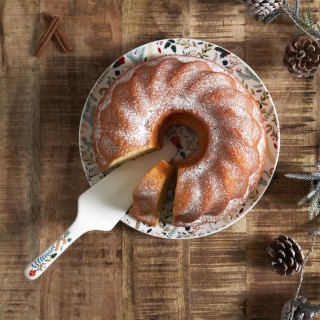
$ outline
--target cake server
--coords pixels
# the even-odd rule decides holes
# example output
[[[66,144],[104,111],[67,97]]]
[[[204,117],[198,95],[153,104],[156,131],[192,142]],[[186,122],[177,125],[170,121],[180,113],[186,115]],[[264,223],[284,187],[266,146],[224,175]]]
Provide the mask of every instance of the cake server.
[[[94,230],[109,231],[113,229],[133,203],[132,193],[137,184],[141,181],[145,174],[149,171],[161,160],[170,161],[178,151],[168,139],[165,139],[162,149],[144,155],[134,160],[129,161],[115,169],[105,177],[81,195],[78,200],[78,211],[76,219],[68,229],[40,255],[30,264],[26,267],[24,273],[27,279],[34,280],[38,278],[73,242],[86,232]]]

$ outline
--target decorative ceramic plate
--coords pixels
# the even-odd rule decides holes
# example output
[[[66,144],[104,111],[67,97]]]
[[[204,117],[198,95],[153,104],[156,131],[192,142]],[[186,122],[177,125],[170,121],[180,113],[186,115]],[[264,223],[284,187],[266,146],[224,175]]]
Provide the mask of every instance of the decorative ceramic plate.
[[[98,167],[92,145],[92,121],[98,103],[104,92],[120,74],[133,65],[146,60],[160,56],[170,54],[189,55],[211,60],[228,69],[235,77],[239,79],[248,90],[252,92],[259,104],[266,128],[267,138],[267,157],[262,176],[257,186],[243,205],[238,210],[214,223],[196,224],[192,227],[176,227],[171,224],[171,214],[174,186],[169,187],[167,198],[160,221],[155,227],[144,224],[127,213],[122,219],[125,224],[137,230],[153,236],[171,239],[181,239],[201,237],[218,232],[231,225],[243,217],[251,210],[261,197],[269,185],[278,160],[280,139],[278,119],[274,104],[264,84],[252,69],[238,57],[222,47],[204,41],[189,39],[165,39],[143,45],[129,52],[121,57],[105,70],[92,89],[85,104],[81,118],[79,138],[80,153],[84,172],[91,186],[104,177]],[[182,126],[177,126],[169,129],[167,134],[172,142],[177,146],[178,154],[175,161],[187,156],[197,148],[198,142],[197,138],[193,131]]]

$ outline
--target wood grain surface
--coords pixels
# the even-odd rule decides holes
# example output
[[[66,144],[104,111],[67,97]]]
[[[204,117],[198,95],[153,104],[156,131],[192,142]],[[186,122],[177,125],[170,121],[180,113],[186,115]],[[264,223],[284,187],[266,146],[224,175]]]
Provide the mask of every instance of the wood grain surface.
[[[0,0],[0,133],[0,319],[171,319],[175,320],[184,319],[279,319],[282,305],[294,295],[299,277],[282,278],[266,269],[264,253],[270,239],[281,234],[291,235],[307,250],[310,244],[306,207],[298,208],[295,202],[308,191],[308,184],[289,181],[284,176],[284,172],[301,171],[301,164],[320,162],[320,110],[319,75],[312,79],[296,79],[291,77],[282,65],[282,55],[294,29],[287,17],[281,17],[273,25],[263,25],[244,13],[243,6],[232,0],[165,0],[158,1],[148,0],[66,0],[56,1]],[[188,241],[172,241],[149,237],[119,223],[111,233],[92,232],[82,236],[40,280],[29,282],[23,278],[23,269],[31,260],[68,227],[75,217],[77,196],[88,188],[81,166],[78,148],[78,127],[83,105],[91,87],[106,67],[122,54],[142,44],[159,38],[186,37],[202,39],[225,47],[244,59],[260,76],[268,88],[276,104],[281,127],[281,153],[276,173],[268,190],[254,210],[238,223],[216,235]],[[62,52],[53,40],[39,59],[32,55],[47,24],[43,16],[44,12],[61,16],[61,25],[73,42],[75,50],[67,55]],[[314,302],[320,302],[320,245],[317,244],[307,266],[301,293]],[[320,3],[316,0],[303,2],[319,17]]]

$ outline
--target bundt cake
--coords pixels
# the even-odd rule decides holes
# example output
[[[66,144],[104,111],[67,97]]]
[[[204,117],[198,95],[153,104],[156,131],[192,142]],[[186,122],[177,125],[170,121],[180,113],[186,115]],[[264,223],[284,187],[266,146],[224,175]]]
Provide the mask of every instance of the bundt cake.
[[[104,171],[147,152],[161,148],[163,132],[171,126],[178,124],[192,127],[198,136],[200,144],[199,150],[192,155],[177,163],[177,181],[173,209],[173,223],[178,226],[187,226],[195,222],[213,222],[239,208],[245,201],[260,179],[266,156],[266,136],[262,117],[257,103],[252,94],[247,91],[237,79],[226,70],[213,62],[199,58],[187,56],[168,55],[143,62],[131,67],[119,77],[105,94],[96,110],[93,122],[93,144],[98,165]],[[140,193],[144,192],[141,186]],[[153,193],[149,193],[151,198]]]
[[[149,225],[155,226],[158,223],[165,199],[165,197],[170,179],[174,171],[174,166],[162,160],[153,168],[146,175],[143,179],[141,183],[137,186],[133,192],[133,206],[130,208],[129,213],[134,216],[141,221]]]

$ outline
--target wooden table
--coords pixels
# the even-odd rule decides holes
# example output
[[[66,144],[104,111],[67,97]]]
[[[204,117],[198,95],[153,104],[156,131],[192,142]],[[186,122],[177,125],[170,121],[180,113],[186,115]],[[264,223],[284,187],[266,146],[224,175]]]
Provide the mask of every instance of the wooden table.
[[[278,319],[283,303],[294,295],[299,277],[281,277],[267,270],[264,264],[264,253],[270,239],[281,234],[292,235],[305,249],[309,248],[307,207],[296,207],[296,201],[308,191],[308,184],[290,181],[284,177],[284,172],[301,171],[300,164],[320,162],[320,110],[319,75],[313,79],[296,79],[291,77],[282,65],[282,55],[294,29],[292,23],[284,16],[272,25],[263,25],[244,13],[243,6],[231,0],[217,1],[171,1],[135,0],[117,1],[105,0],[53,1],[1,0],[0,5],[0,104],[1,108],[0,181],[0,292],[0,319],[236,319]],[[202,39],[224,46],[245,60],[262,78],[276,103],[281,127],[281,154],[276,173],[268,190],[254,210],[238,223],[220,233],[204,238],[187,241],[170,241],[146,236],[120,223],[110,233],[94,232],[85,235],[72,246],[39,281],[30,282],[24,279],[23,268],[75,219],[77,197],[88,187],[81,165],[78,147],[78,127],[84,101],[95,81],[108,65],[123,53],[141,44],[167,37],[186,37]],[[75,50],[69,54],[63,54],[52,40],[41,58],[35,58],[33,52],[42,33],[47,25],[42,16],[44,12],[61,15],[61,25],[74,42]],[[319,253],[315,252],[308,263],[301,293],[316,303],[320,300]],[[319,1],[308,1],[312,9],[319,12]]]

